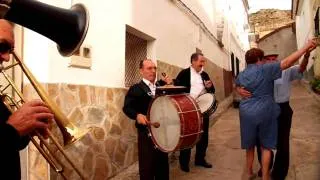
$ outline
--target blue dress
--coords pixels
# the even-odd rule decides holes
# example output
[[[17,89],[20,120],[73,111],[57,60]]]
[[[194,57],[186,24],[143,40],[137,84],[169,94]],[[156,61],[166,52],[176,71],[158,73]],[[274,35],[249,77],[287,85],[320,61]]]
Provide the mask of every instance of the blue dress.
[[[262,147],[269,149],[275,149],[277,142],[277,119],[280,112],[280,109],[274,100],[274,80],[280,78],[282,73],[280,66],[280,61],[275,63],[271,63],[260,65],[253,64],[249,64],[245,70],[239,74],[236,80],[236,85],[244,88],[252,93],[252,97],[245,99],[241,100],[239,107],[240,118],[241,140],[241,147],[246,150],[255,146],[258,138]]]

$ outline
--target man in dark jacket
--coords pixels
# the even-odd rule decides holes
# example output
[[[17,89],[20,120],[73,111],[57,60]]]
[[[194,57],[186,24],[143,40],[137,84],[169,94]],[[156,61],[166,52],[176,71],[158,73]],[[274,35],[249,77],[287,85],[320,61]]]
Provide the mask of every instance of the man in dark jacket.
[[[21,176],[19,151],[23,149],[28,145],[29,141],[28,135],[34,131],[35,129],[44,130],[48,127],[48,121],[44,121],[44,119],[49,120],[53,118],[53,114],[51,112],[44,103],[38,100],[34,100],[24,104],[16,111],[12,113],[6,107],[3,102],[3,96],[1,92],[0,97],[1,97],[0,106],[0,146],[1,144],[0,153],[0,179],[20,180]],[[0,18],[0,71],[4,70],[3,69],[2,61],[9,61],[10,57],[10,53],[13,51],[14,43],[13,26],[7,21]]]
[[[140,180],[169,180],[169,171],[168,154],[156,149],[151,139],[148,135],[148,131],[147,127],[150,121],[146,117],[149,105],[151,101],[155,95],[156,90],[156,86],[159,84],[156,80],[156,67],[154,63],[150,60],[147,59],[140,62],[140,72],[143,78],[140,82],[131,86],[126,95],[124,103],[123,112],[131,119],[136,120],[136,125],[138,132],[138,145],[139,167]]]
[[[189,94],[195,99],[204,92],[211,93],[215,92],[214,86],[207,73],[203,71],[203,67],[206,61],[202,53],[195,53],[191,55],[191,65],[189,68],[182,70],[174,81],[175,85],[187,87],[187,93],[191,93]],[[202,136],[200,140],[197,144],[196,149],[195,165],[200,166],[207,168],[212,168],[212,165],[205,160],[206,151],[208,146],[208,138],[209,120],[209,116],[203,113],[203,132]],[[180,150],[179,163],[180,161],[180,167],[183,171],[188,172],[190,171],[189,166],[190,157],[191,153],[191,149]]]

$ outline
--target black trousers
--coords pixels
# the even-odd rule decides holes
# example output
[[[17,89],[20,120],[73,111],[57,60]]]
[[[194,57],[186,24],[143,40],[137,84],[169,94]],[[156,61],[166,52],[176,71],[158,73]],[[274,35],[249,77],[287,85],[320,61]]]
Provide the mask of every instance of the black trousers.
[[[196,150],[195,161],[200,162],[201,162],[205,160],[206,152],[208,145],[208,139],[209,121],[209,116],[205,115],[203,117],[203,133],[199,141],[196,146]],[[181,166],[188,166],[190,161],[191,152],[191,148],[189,149],[185,149],[180,151],[179,161]]]
[[[290,153],[289,151],[290,147],[289,142],[292,119],[293,112],[289,104],[289,102],[284,102],[286,103],[278,103],[279,107],[280,105],[281,111],[278,120],[278,129],[277,150],[274,165],[273,164],[272,176],[274,180],[284,180],[288,173],[289,165],[289,159]],[[261,159],[261,155],[260,148],[257,148],[258,154],[258,158]],[[261,165],[261,161],[259,160],[259,161]]]
[[[161,150],[156,149],[153,143],[151,138],[148,135],[148,131],[146,130],[142,130],[138,129],[138,148],[139,164],[139,168],[140,180],[169,180],[169,171],[168,154],[160,151]]]

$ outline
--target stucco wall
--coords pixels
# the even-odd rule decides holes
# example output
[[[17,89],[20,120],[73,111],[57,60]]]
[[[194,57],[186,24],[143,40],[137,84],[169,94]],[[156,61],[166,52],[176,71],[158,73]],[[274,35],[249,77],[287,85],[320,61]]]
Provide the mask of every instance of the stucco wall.
[[[282,29],[270,35],[268,35],[260,41],[258,43],[259,48],[260,48],[265,51],[265,54],[279,54],[278,58],[281,59],[285,58],[293,52],[297,50],[296,39],[296,37],[292,30],[292,27],[289,27]]]

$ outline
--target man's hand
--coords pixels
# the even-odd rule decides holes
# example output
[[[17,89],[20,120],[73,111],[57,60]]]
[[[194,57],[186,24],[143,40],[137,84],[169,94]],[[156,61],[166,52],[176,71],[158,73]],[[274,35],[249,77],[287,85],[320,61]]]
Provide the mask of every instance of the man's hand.
[[[33,132],[34,130],[39,129],[40,131],[44,131],[48,128],[48,124],[54,117],[54,116],[51,111],[42,101],[38,100],[34,100],[24,104],[16,111],[10,116],[7,122],[9,124],[15,128],[18,132],[20,136],[24,136],[29,134]]]
[[[138,124],[147,125],[149,122],[146,117],[146,116],[142,114],[138,114],[136,119],[138,123]]]
[[[243,87],[237,87],[236,89],[239,95],[244,98],[250,98],[252,95],[252,93],[248,91]]]
[[[168,85],[174,84],[173,83],[172,77],[171,79],[168,75],[165,74],[167,73],[162,73],[162,78],[161,78],[165,83],[166,81],[167,86]]]
[[[312,38],[314,39],[309,39],[305,45],[307,48],[308,46],[308,50],[311,51],[316,48],[319,44],[317,43],[316,38]]]
[[[316,47],[317,46],[313,47],[307,50],[301,63],[299,67],[299,72],[302,73],[306,70],[308,63],[308,62],[310,56],[310,52],[314,50]]]
[[[211,88],[213,85],[212,81],[210,80],[206,81],[204,81],[204,84],[206,88]]]

